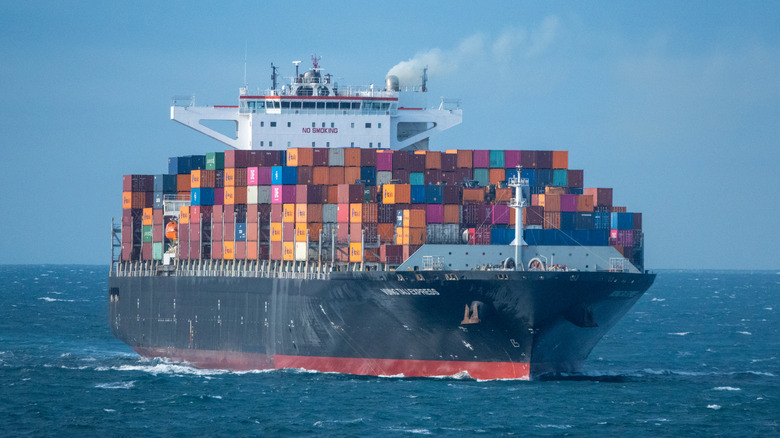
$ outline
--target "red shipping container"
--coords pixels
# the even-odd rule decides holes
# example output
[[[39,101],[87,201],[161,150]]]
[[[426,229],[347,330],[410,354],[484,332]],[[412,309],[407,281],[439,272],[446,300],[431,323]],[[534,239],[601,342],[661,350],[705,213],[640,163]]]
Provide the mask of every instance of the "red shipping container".
[[[484,202],[484,190],[481,188],[463,188],[463,203],[480,203]]]
[[[362,148],[364,149],[360,149],[360,167],[373,167],[377,166],[377,149],[368,149]]]
[[[456,172],[452,171],[451,172],[447,171],[443,171],[442,174],[441,180],[442,184],[450,185],[454,185],[457,183],[456,178]]]
[[[534,225],[544,225],[544,208],[539,206],[532,206],[523,208],[523,226]]]
[[[362,223],[378,223],[378,204],[370,203],[364,203],[362,206]]]
[[[554,212],[545,210],[544,215],[544,222],[543,227],[546,229],[560,229],[561,223],[561,214],[558,210]]]
[[[312,155],[312,166],[329,166],[329,149],[325,148],[314,148]]]
[[[313,167],[309,166],[299,166],[297,169],[297,180],[298,184],[313,184]]]
[[[522,150],[521,153],[521,164],[523,168],[529,169],[533,169],[537,168],[537,164],[536,151],[532,151]]]
[[[377,226],[377,233],[379,240],[383,243],[391,243],[394,241],[394,237],[395,229],[394,224],[390,223],[378,223]]]
[[[408,170],[411,172],[425,172],[425,155],[413,154],[408,155]]]
[[[410,171],[405,169],[396,169],[392,171],[392,179],[402,184],[409,184],[410,176]]]

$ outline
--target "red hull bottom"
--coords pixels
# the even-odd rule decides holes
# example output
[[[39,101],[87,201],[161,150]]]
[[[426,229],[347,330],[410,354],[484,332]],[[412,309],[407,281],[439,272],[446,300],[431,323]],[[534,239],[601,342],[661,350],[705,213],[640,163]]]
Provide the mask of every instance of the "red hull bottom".
[[[465,372],[472,378],[481,380],[512,379],[529,380],[529,363],[495,362],[444,361],[422,360],[321,357],[278,355],[271,357],[263,354],[236,352],[170,349],[134,348],[141,356],[153,358],[159,357],[187,362],[198,368],[241,371],[279,369],[303,369],[315,371],[360,375],[383,376],[426,377],[452,376]]]

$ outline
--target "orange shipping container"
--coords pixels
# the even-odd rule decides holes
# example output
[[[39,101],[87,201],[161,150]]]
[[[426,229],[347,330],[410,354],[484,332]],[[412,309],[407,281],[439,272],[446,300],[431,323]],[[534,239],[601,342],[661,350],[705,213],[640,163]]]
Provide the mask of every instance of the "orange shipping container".
[[[470,203],[479,202],[484,202],[484,189],[480,188],[463,188],[463,202],[472,202]]]
[[[561,195],[544,195],[538,195],[538,201],[539,199],[538,205],[544,207],[547,212],[561,212]],[[559,226],[555,228],[559,228]]]
[[[507,204],[511,202],[513,195],[513,189],[510,187],[503,188],[495,188],[495,204]]]
[[[394,224],[386,223],[379,223],[377,226],[377,232],[379,239],[381,243],[392,243],[394,238],[395,230]]]
[[[257,260],[258,258],[258,242],[256,241],[252,241],[248,240],[247,242],[246,240],[246,259],[249,260]]]
[[[329,179],[328,184],[335,185],[340,184],[344,184],[345,180],[344,175],[344,167],[329,167]]]
[[[142,225],[149,225],[149,226],[153,225],[153,208],[144,208],[142,214]]]
[[[545,188],[545,194],[550,195],[561,195],[566,194],[566,190],[564,187],[560,187],[548,186],[546,187]]]
[[[247,189],[244,185],[243,187],[224,187],[224,202],[226,205],[243,204],[247,204]]]
[[[557,211],[553,212],[545,210],[544,217],[544,223],[543,227],[546,229],[560,229],[561,221],[561,213]]]
[[[312,184],[317,185],[329,185],[329,167],[314,167],[313,171],[312,180]]]
[[[356,181],[361,179],[361,167],[344,167],[344,182],[347,184],[356,184]],[[360,149],[355,149],[358,150]]]
[[[296,208],[295,223],[304,224],[308,222],[308,204],[295,204]]]
[[[295,242],[306,242],[307,240],[307,234],[308,228],[306,223],[297,223],[295,226],[295,236],[294,238]]]
[[[553,151],[552,153],[553,165],[553,169],[568,169],[568,151]]]
[[[593,197],[590,195],[577,195],[577,212],[590,212],[594,210]]]
[[[360,152],[360,148],[345,148],[344,151],[344,167],[360,167],[361,165]],[[347,183],[353,184],[355,181],[348,181]]]
[[[284,223],[295,223],[296,211],[295,204],[283,204],[283,214],[282,219]]]
[[[450,224],[458,224],[460,221],[460,205],[449,204],[444,206],[443,211],[443,223]]]
[[[287,159],[286,166],[313,166],[313,149],[309,148],[291,148],[287,150]]]
[[[425,210],[418,210],[416,209],[412,210],[405,209],[403,212],[403,227],[413,227],[417,228],[422,227],[426,227]]]
[[[223,259],[228,260],[232,260],[235,258],[234,247],[234,241],[230,240],[231,241],[224,241],[222,245],[223,247]]]
[[[349,223],[362,223],[363,209],[363,203],[351,203],[350,206]]]
[[[189,224],[190,222],[189,217],[190,211],[190,207],[186,206],[181,206],[183,207],[180,207],[179,219],[179,223],[182,224]]]
[[[395,237],[396,235],[395,244],[398,245],[402,245],[405,238],[408,242],[408,237],[406,233],[409,229],[405,227],[396,227],[395,230]]]
[[[489,170],[489,182],[496,185],[501,182],[506,180],[505,173],[505,169],[493,168]]]
[[[411,186],[408,184],[386,184],[382,186],[383,190],[383,204],[407,204],[411,203]]]
[[[188,174],[177,174],[177,192],[191,191],[191,176]]]
[[[420,228],[410,227],[405,235],[406,237],[408,234],[408,241],[403,244],[416,245],[420,245],[424,244],[426,239],[427,231],[425,227]]]
[[[323,203],[329,203],[333,204],[337,203],[338,199],[338,186],[336,185],[332,185],[328,186],[327,194],[327,198],[323,199]]]
[[[455,153],[457,153],[457,168],[466,168],[470,169],[473,168],[473,155],[471,150],[456,150]]]

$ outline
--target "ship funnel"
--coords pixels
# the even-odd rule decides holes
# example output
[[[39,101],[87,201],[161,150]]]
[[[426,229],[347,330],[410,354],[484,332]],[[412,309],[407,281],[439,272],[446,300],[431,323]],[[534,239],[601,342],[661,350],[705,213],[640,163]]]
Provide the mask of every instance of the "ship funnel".
[[[390,75],[386,77],[386,89],[389,91],[400,91],[399,80],[400,79],[396,76],[394,75]]]

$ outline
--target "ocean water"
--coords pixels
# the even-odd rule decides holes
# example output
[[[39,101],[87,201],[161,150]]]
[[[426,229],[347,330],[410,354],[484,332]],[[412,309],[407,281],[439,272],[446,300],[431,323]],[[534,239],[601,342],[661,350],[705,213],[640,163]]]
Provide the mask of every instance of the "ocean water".
[[[653,287],[593,351],[582,374],[537,381],[475,381],[466,376],[425,379],[363,377],[289,370],[241,373],[197,370],[184,364],[142,359],[111,335],[107,322],[107,266],[0,266],[0,436],[284,436],[320,435],[337,436],[481,435],[486,436],[780,436],[780,272],[708,271],[661,271]]]

